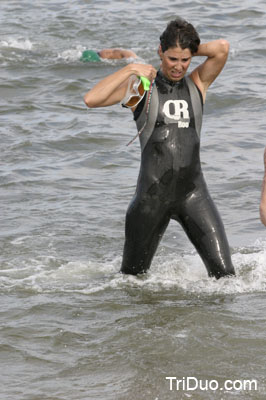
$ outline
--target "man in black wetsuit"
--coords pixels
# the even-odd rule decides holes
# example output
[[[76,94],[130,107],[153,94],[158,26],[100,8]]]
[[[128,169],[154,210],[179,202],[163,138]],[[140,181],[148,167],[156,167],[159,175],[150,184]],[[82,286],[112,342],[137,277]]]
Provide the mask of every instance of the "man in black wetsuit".
[[[228,42],[222,39],[202,44],[197,33],[192,25],[182,19],[178,18],[170,22],[160,38],[159,55],[161,59],[161,66],[158,72],[150,65],[130,64],[102,80],[84,96],[85,103],[90,107],[108,106],[120,102],[132,109],[139,133],[142,153],[140,173],[135,195],[128,209],[126,219],[126,235],[121,272],[131,274],[145,273],[150,266],[153,257],[170,219],[175,219],[180,223],[201,257],[207,269],[209,276],[221,277],[235,274],[231,259],[229,247],[220,216],[208,192],[201,169],[199,150],[203,106],[208,88],[221,71],[227,59],[229,48]],[[194,69],[190,76],[185,76],[193,56],[207,56],[204,62]],[[144,92],[139,76],[147,77],[152,83],[148,91]]]

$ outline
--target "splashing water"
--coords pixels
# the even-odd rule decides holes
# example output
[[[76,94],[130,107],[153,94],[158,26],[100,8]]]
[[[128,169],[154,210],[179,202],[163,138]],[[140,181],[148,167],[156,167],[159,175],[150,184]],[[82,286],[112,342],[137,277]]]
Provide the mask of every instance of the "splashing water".
[[[30,289],[37,292],[47,291],[52,292],[59,289],[63,291],[80,292],[85,294],[96,293],[108,289],[119,290],[125,287],[138,287],[148,291],[175,290],[180,290],[197,294],[225,294],[262,292],[266,291],[266,273],[265,269],[266,257],[266,243],[258,239],[255,244],[249,248],[236,249],[232,257],[236,272],[236,277],[225,278],[218,280],[209,277],[201,260],[196,253],[189,253],[182,256],[174,254],[156,256],[148,273],[140,276],[123,275],[119,273],[121,259],[118,257],[110,261],[66,262],[56,258],[46,256],[31,260],[25,261],[18,267],[10,264],[1,270],[1,289]]]

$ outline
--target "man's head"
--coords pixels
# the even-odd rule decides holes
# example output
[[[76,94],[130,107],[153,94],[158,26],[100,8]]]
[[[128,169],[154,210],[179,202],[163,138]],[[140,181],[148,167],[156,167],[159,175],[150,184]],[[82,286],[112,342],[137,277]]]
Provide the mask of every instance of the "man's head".
[[[161,69],[164,75],[171,81],[180,81],[185,75],[189,67],[193,55],[197,52],[200,41],[199,37],[193,26],[181,18],[177,18],[169,23],[160,38],[160,45],[158,51],[158,53],[161,59]]]
[[[188,48],[191,52],[192,55],[196,53],[198,49],[200,43],[200,39],[198,34],[193,25],[181,18],[177,18],[168,23],[167,27],[160,37],[160,43],[162,52],[165,52],[167,49],[177,47],[184,49]]]

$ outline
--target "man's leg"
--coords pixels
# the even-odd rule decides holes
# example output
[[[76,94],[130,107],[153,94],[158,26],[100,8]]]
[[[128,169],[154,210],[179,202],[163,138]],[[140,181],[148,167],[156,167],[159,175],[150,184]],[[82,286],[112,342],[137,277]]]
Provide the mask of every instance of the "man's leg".
[[[125,240],[121,272],[123,273],[136,275],[137,274],[146,272],[149,268],[159,243],[169,222],[169,219],[163,211],[162,206],[156,202],[150,200],[148,195],[145,200],[140,200],[135,198],[129,207],[126,217]]]
[[[197,188],[187,199],[184,203],[182,209],[182,214],[180,217],[180,221],[185,231],[201,257],[207,269],[209,276],[214,276],[218,279],[221,277],[228,275],[236,275],[232,264],[229,246],[222,221],[215,205],[209,194],[203,178],[201,179]]]

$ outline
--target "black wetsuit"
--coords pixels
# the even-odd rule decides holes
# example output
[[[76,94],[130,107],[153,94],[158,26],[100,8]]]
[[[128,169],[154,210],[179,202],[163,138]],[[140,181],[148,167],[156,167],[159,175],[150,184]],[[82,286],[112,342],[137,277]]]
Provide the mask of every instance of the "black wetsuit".
[[[210,196],[202,173],[200,161],[200,127],[196,128],[195,108],[191,97],[195,97],[189,89],[187,77],[176,83],[167,80],[159,70],[155,81],[158,103],[155,118],[149,133],[144,130],[140,137],[142,147],[141,166],[136,191],[126,215],[126,235],[121,272],[131,274],[143,273],[147,271],[160,241],[171,219],[178,221],[197,250],[205,265],[209,275],[217,278],[234,273],[229,247],[222,222],[218,212]],[[146,98],[137,108],[134,114],[137,124],[148,104]],[[189,84],[194,86],[199,97],[199,91],[191,79]],[[201,99],[200,108],[197,112],[202,114],[202,95]],[[155,108],[151,104],[147,116]],[[152,93],[151,98],[156,95]]]

